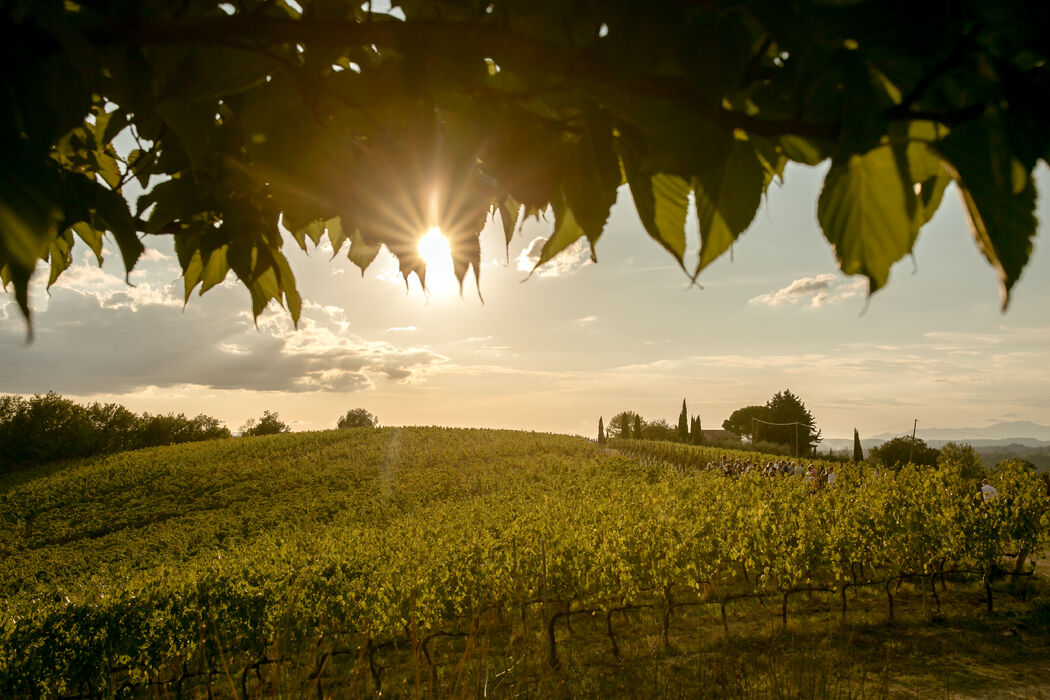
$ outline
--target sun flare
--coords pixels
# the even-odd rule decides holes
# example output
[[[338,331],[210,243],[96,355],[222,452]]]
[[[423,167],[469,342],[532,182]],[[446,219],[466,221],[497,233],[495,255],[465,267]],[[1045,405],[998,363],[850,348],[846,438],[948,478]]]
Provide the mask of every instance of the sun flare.
[[[449,240],[438,227],[432,227],[420,239],[418,245],[419,254],[426,266],[426,285],[431,298],[450,296],[459,288],[455,277]]]
[[[450,256],[450,248],[448,240],[438,227],[432,227],[427,232],[419,241],[418,247],[420,255],[428,268],[437,267],[449,260]]]

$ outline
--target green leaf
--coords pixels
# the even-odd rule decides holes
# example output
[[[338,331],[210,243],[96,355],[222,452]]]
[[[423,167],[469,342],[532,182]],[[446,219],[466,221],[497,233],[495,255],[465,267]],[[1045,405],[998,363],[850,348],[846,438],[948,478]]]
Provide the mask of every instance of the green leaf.
[[[50,274],[47,286],[49,288],[55,283],[62,272],[66,270],[72,263],[72,255],[71,253],[74,242],[72,231],[67,230],[57,236],[52,242],[49,247],[48,254],[50,265]]]
[[[103,239],[104,231],[97,230],[86,222],[80,222],[73,225],[72,229],[85,244],[87,244],[92,251],[96,256],[97,261],[101,265],[103,261],[102,250],[103,252]]]
[[[293,323],[297,327],[301,315],[302,299],[297,289],[294,276],[286,257],[279,251],[271,251],[274,257],[278,283],[280,289],[283,293],[286,306],[292,317]]]
[[[241,93],[265,82],[267,76],[280,66],[277,62],[260,53],[218,46],[194,47],[167,79],[162,97],[176,96],[201,101],[211,101]]]
[[[586,235],[575,219],[573,211],[561,200],[556,206],[554,211],[555,217],[555,229],[542,248],[539,259],[533,268],[533,272],[539,267],[549,261],[556,255]]]
[[[670,252],[684,269],[683,259],[685,250],[685,233],[684,228],[688,205],[688,197],[691,190],[690,183],[678,176],[661,174],[651,175],[637,170],[632,158],[624,158],[624,167],[636,209],[643,225],[648,234]]]
[[[783,152],[790,160],[808,165],[818,165],[830,156],[832,145],[822,140],[812,139],[789,135],[779,136],[778,143]]]
[[[155,205],[149,215],[144,231],[153,234],[158,233],[170,224],[182,218],[185,212],[190,210],[188,204],[194,193],[193,185],[183,178],[172,178],[156,184],[150,191],[139,198],[138,203],[138,208],[140,215],[151,205]]]
[[[215,122],[216,104],[183,99],[174,98],[163,100],[157,104],[157,109],[163,121],[174,134],[183,153],[192,163],[197,164],[208,155],[211,150],[212,137],[215,130]],[[166,144],[170,139],[164,139]]]
[[[327,234],[333,253],[333,257],[339,253],[343,245],[349,239],[343,228],[340,216],[325,221],[325,227]]]
[[[203,264],[200,274],[201,287],[200,294],[203,294],[210,289],[224,281],[230,268],[229,267],[227,258],[228,244],[223,244],[211,251],[207,256],[207,261]]]
[[[90,204],[97,216],[100,224],[113,235],[119,247],[127,276],[131,272],[138,260],[146,249],[140,240],[126,201],[121,195],[96,183],[91,183],[94,187],[94,195]]]
[[[355,228],[349,236],[350,244],[347,255],[348,259],[359,267],[363,276],[365,271],[379,253],[380,248],[379,244],[369,244],[363,238],[360,230]]]
[[[564,182],[564,196],[574,218],[586,235],[593,249],[602,233],[611,208],[615,204],[621,179],[620,164],[614,145],[611,125],[608,119],[598,112],[588,115],[585,129],[580,139],[571,149],[568,161],[569,165]]]
[[[460,294],[462,294],[464,281],[468,271],[473,268],[478,293],[480,298],[480,276],[481,262],[480,231],[465,231],[458,234],[453,234],[449,236],[450,251],[452,256],[454,272],[460,287]]]
[[[1037,224],[1035,214],[1036,192],[1031,174],[1010,148],[998,119],[987,116],[955,129],[936,146],[955,169],[974,237],[982,253],[997,272],[1000,282],[1004,311],[1008,305],[1010,292],[1030,257]]]
[[[693,181],[701,239],[700,255],[694,275],[698,274],[728,249],[741,233],[747,229],[760,205],[765,181],[765,171],[750,143],[735,138],[733,145],[722,161],[704,169]]]
[[[509,256],[509,246],[514,234],[515,230],[521,211],[522,205],[512,198],[508,196],[498,207],[504,231],[507,250]]]
[[[891,147],[881,146],[861,155],[850,156],[845,162],[832,163],[819,198],[817,215],[825,236],[834,249],[842,271],[848,275],[863,274],[868,278],[870,292],[875,292],[886,283],[892,264],[911,251],[917,230],[915,194],[911,182],[902,178],[897,160]]]

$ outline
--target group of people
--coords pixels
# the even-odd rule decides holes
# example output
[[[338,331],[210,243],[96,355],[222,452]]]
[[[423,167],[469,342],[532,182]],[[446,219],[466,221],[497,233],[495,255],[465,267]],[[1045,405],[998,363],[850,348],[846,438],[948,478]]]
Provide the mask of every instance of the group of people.
[[[749,458],[728,458],[721,454],[718,459],[707,461],[706,469],[721,473],[727,476],[739,476],[750,473],[758,473],[767,476],[802,476],[815,492],[825,485],[834,484],[836,476],[831,464],[818,466],[812,462],[804,464],[800,461],[779,459],[766,461]],[[997,500],[999,494],[996,488],[989,484],[988,479],[983,479],[979,495],[985,503]]]
[[[834,483],[835,475],[829,464],[819,468],[813,461],[805,465],[802,461],[779,459],[766,461],[749,458],[727,458],[723,455],[716,460],[709,461],[706,466],[708,470],[720,472],[727,476],[738,476],[750,473],[758,473],[768,476],[786,476],[790,475],[801,476],[815,483]]]

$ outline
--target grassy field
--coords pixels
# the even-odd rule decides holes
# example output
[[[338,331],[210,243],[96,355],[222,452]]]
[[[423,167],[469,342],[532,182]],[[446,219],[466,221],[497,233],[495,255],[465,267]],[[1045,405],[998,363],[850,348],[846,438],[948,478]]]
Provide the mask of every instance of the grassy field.
[[[990,558],[1007,567],[1023,521],[1045,529],[1044,503],[1022,475],[998,475],[1004,503],[990,510],[972,503],[969,485],[949,475],[907,474],[877,480],[862,470],[842,472],[835,489],[814,495],[795,477],[730,478],[629,460],[574,437],[503,431],[387,428],[334,431],[151,449],[5,477],[0,485],[0,693],[12,696],[91,696],[230,697],[280,695],[446,697],[1050,697],[1050,601],[1045,564],[1013,585],[1007,576],[993,576],[994,612],[987,613],[986,590],[974,567]],[[900,580],[892,577],[932,562],[950,573]],[[887,592],[893,595],[893,620],[888,619]]]

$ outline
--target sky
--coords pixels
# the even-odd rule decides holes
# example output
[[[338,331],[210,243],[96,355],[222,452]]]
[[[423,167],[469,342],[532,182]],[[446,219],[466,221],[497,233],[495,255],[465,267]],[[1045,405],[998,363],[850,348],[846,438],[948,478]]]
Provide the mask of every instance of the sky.
[[[683,397],[706,429],[719,428],[732,411],[789,389],[803,400],[827,438],[907,433],[913,428],[976,427],[1019,419],[1050,425],[1050,235],[1041,223],[1032,257],[1003,314],[996,275],[975,248],[957,192],[949,191],[936,217],[921,232],[913,256],[894,265],[888,286],[868,299],[865,279],[842,276],[816,222],[816,200],[826,167],[790,166],[730,255],[709,266],[694,287],[668,254],[645,234],[626,189],[621,190],[592,264],[584,242],[528,275],[554,221],[526,221],[507,252],[498,220],[482,232],[481,301],[470,277],[461,298],[448,261],[431,264],[426,295],[413,276],[407,292],[393,257],[384,252],[364,274],[326,245],[303,253],[289,237],[285,247],[306,303],[297,330],[285,310],[273,306],[253,323],[248,292],[230,274],[224,284],[183,304],[182,281],[171,247],[164,239],[137,264],[128,286],[113,242],[101,269],[83,244],[75,250],[76,262],[47,293],[43,269],[33,278],[34,341],[26,344],[26,327],[10,294],[0,297],[0,393],[29,395],[54,391],[79,401],[117,402],[137,411],[213,415],[235,431],[265,410],[275,411],[295,430],[329,429],[351,408],[365,407],[385,425],[434,425],[509,428],[594,436],[599,419],[627,409],[676,424]],[[1040,165],[1038,219],[1049,220],[1050,171]],[[688,258],[695,262],[699,239],[691,216]]]

